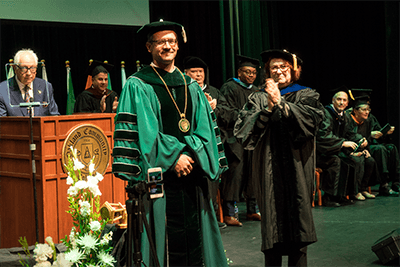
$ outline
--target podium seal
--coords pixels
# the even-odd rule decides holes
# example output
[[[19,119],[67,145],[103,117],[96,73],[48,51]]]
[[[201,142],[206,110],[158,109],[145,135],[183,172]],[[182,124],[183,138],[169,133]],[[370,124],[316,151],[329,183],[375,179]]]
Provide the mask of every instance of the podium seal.
[[[62,150],[62,166],[66,172],[64,164],[67,164],[68,160],[68,155],[72,156],[71,151],[71,147],[77,150],[78,159],[81,163],[85,165],[85,168],[81,170],[82,174],[86,177],[89,173],[89,166],[90,162],[94,157],[95,171],[103,175],[108,166],[110,159],[110,147],[107,138],[103,132],[100,128],[94,125],[90,124],[84,124],[76,127],[71,130],[64,142]]]

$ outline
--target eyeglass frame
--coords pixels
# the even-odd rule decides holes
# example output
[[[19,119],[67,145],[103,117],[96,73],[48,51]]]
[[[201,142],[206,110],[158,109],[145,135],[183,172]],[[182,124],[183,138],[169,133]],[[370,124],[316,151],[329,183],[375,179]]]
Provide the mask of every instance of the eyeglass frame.
[[[256,76],[257,75],[257,71],[244,70],[240,69],[239,70],[244,73],[248,76],[252,75],[251,74]]]
[[[365,111],[371,112],[371,108],[363,108],[359,107],[358,110],[362,112],[367,112]]]
[[[38,68],[37,66],[28,67],[24,66],[22,68],[19,64],[15,64],[15,66],[17,66],[21,73],[24,74],[28,72],[29,70],[32,73],[36,73]]]
[[[171,47],[172,46],[176,46],[178,44],[178,40],[175,38],[176,39],[170,38],[166,38],[168,39],[152,40],[151,39],[150,43],[155,43],[157,47],[158,46],[163,46],[167,44],[165,43],[169,43]]]
[[[281,70],[281,72],[286,72],[290,67],[290,65],[286,65],[284,66],[274,66],[269,68],[271,73],[276,72],[279,70]]]

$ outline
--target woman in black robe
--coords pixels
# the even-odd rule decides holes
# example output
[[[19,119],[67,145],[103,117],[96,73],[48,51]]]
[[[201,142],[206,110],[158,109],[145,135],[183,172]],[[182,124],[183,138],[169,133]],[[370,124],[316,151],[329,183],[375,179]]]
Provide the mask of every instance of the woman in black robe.
[[[236,137],[240,139],[246,149],[253,150],[252,157],[252,177],[261,213],[262,249],[265,255],[265,266],[278,266],[282,264],[282,255],[289,255],[289,266],[307,266],[306,246],[317,241],[313,220],[311,205],[314,182],[315,161],[314,156],[315,137],[318,127],[324,116],[324,109],[319,100],[319,95],[316,91],[294,83],[300,78],[302,60],[285,50],[268,50],[260,54],[265,64],[266,81],[264,89],[249,96],[249,100],[240,113],[234,132]]]

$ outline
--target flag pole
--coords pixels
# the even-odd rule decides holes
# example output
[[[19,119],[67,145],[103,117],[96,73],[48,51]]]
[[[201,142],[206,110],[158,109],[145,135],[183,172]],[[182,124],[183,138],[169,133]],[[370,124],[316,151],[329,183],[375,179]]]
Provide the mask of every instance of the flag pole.
[[[65,61],[67,73],[67,100],[66,115],[70,115],[73,114],[74,111],[75,99],[74,91],[72,81],[70,66],[70,61],[66,60],[68,61]]]
[[[140,61],[138,60],[136,61],[137,71],[140,71],[141,67],[140,66]]]
[[[107,89],[112,90],[111,81],[110,77],[110,73],[108,71],[108,84]],[[108,61],[106,60],[103,61],[105,62],[103,63],[108,64]]]
[[[46,81],[48,81],[46,69],[45,64],[45,60],[43,59],[41,60],[42,66],[42,79]]]
[[[85,85],[85,90],[90,88],[92,85],[92,76],[89,74],[87,78],[86,87]],[[93,59],[90,59],[89,62],[89,66],[93,63]]]
[[[126,77],[125,66],[125,62],[123,61],[121,61],[121,74],[122,88],[123,88],[126,82]]]
[[[7,79],[9,79],[14,76],[14,70],[12,66],[11,66],[7,74]],[[14,63],[13,59],[9,59],[10,66],[11,65]]]

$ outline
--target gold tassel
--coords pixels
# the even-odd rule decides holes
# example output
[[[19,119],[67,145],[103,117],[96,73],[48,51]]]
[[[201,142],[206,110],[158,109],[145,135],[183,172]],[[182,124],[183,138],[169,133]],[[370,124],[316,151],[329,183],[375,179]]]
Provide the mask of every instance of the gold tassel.
[[[182,35],[184,43],[188,42],[187,41],[187,38],[185,30],[183,26],[182,27]]]
[[[354,96],[352,94],[351,90],[348,90],[348,92],[350,96],[351,99],[354,100],[355,100]]]
[[[293,59],[294,71],[297,71],[298,70],[297,65],[297,56],[294,54],[292,54]]]

